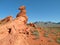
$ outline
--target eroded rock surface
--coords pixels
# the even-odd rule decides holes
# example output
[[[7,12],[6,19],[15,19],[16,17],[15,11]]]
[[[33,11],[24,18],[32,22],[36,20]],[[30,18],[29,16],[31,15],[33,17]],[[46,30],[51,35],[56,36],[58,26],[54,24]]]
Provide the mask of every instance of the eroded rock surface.
[[[24,22],[27,23],[28,19],[28,17],[26,15],[26,8],[25,10],[26,7],[25,6],[21,6],[19,9],[20,11],[17,15],[16,17],[24,17],[25,18]]]
[[[55,40],[56,38],[60,36],[60,32],[59,33],[57,33],[57,35],[54,33],[53,36],[51,32],[52,30],[50,30],[50,28],[49,28],[49,33],[47,32],[48,30],[46,30],[44,28],[37,27],[34,23],[31,22],[30,24],[26,24],[28,19],[28,17],[26,16],[26,9],[25,9],[25,6],[21,6],[19,9],[20,11],[17,15],[15,19],[12,18],[12,16],[9,16],[3,19],[3,20],[0,20],[0,45],[60,45],[60,44],[58,44]],[[55,30],[53,30],[54,32]],[[45,35],[48,34],[48,35]],[[60,28],[60,27],[59,27]],[[47,28],[46,28],[47,29]]]
[[[1,20],[0,21],[1,24],[5,24],[6,23],[13,20],[12,16],[9,16]]]
[[[25,41],[28,39],[24,39],[27,37],[23,34],[20,33],[23,32],[27,27],[26,22],[27,24],[28,17],[27,19],[26,13],[25,6],[21,6],[19,9],[22,11],[18,13],[15,19],[14,19],[10,16],[6,17],[5,19],[1,20],[2,25],[0,25],[0,45],[29,45],[28,42],[29,41]],[[10,22],[9,23],[9,21],[10,21]]]

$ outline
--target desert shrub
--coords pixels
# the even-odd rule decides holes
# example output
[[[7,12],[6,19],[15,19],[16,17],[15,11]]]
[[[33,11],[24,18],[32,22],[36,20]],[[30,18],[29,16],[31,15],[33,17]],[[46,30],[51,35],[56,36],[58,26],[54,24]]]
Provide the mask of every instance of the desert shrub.
[[[56,42],[60,44],[60,38],[58,38],[57,37]]]
[[[35,31],[30,30],[31,34],[35,36],[36,37],[32,39],[36,40],[34,39],[39,39],[39,34],[38,30],[33,30]]]
[[[48,37],[48,33],[44,33],[44,37]]]
[[[39,34],[38,30],[34,30],[32,33],[32,35],[39,36]]]
[[[57,34],[57,32],[52,32],[53,34]]]
[[[53,42],[54,40],[53,39],[49,39],[48,42]]]
[[[50,32],[53,34],[57,36],[57,32],[56,31],[54,32]]]
[[[57,33],[59,32],[60,34],[60,29],[56,31],[58,32]]]
[[[32,39],[35,40],[39,39],[39,37],[35,37],[35,38]]]

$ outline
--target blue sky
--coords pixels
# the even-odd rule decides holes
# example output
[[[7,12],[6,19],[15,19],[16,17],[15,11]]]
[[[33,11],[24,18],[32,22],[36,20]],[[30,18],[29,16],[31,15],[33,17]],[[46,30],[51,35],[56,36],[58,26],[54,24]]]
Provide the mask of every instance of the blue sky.
[[[59,22],[60,22],[60,0],[0,0],[0,19],[4,18],[10,15],[14,17],[14,19],[19,11],[18,8],[23,5],[25,5],[26,6],[27,14],[29,20],[27,21],[29,22],[42,21],[46,22],[46,21]]]

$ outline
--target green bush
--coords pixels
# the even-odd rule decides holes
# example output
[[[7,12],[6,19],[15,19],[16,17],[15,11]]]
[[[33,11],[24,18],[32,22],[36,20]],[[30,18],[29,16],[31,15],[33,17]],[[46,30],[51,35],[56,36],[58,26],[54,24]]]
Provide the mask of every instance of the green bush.
[[[48,33],[44,33],[44,37],[48,37]]]
[[[56,39],[57,43],[59,43],[60,45],[60,38],[58,38]]]
[[[38,30],[33,30],[35,31],[30,30],[31,34],[35,36],[34,40],[39,39],[39,34]]]
[[[39,36],[39,34],[38,30],[34,30],[32,33],[32,35]]]

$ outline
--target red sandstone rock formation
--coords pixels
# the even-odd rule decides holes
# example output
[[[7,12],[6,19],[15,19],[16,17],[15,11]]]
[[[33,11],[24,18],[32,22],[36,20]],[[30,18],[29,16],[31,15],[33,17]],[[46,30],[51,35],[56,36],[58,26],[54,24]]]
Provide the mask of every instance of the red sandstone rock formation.
[[[21,12],[19,12],[15,19],[12,19],[12,17],[11,16],[5,18],[5,19],[1,20],[1,24],[0,24],[0,45],[60,45],[60,44],[56,43],[55,40],[52,40],[52,36],[53,36],[53,38],[55,38],[55,35],[54,36],[53,35],[51,36],[51,35],[49,37],[46,38],[44,35],[46,33],[45,29],[44,30],[40,28],[35,28],[36,27],[35,24],[32,23],[30,23],[30,25],[26,25],[28,19],[26,15],[26,10],[25,10],[25,6],[21,6],[19,9],[21,10]],[[50,34],[52,34],[51,32]],[[49,41],[50,39],[51,41]],[[60,33],[59,33],[60,34]],[[59,35],[60,36],[60,35]]]
[[[18,14],[16,17],[17,18],[13,20],[11,16],[4,18],[6,19],[1,20],[2,24],[4,21],[4,24],[0,25],[0,45],[29,45],[28,42],[29,41],[25,41],[28,39],[24,39],[27,37],[19,32],[23,32],[27,27],[26,22],[27,24],[28,17],[27,19],[26,13],[25,6],[21,6],[19,9],[22,11],[19,13]],[[9,21],[10,21],[10,22],[9,23]]]
[[[31,22],[29,25],[33,27],[38,27],[36,25]]]
[[[2,24],[6,23],[13,20],[12,16],[9,16],[0,21]]]
[[[25,10],[26,7],[25,6],[21,6],[19,9],[20,11],[17,15],[16,17],[24,17],[25,18],[24,22],[27,23],[28,19],[28,17],[26,15],[26,8]]]

